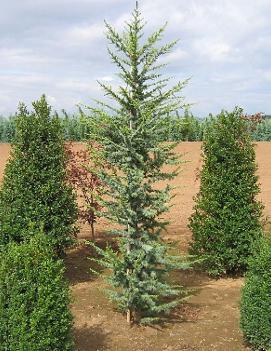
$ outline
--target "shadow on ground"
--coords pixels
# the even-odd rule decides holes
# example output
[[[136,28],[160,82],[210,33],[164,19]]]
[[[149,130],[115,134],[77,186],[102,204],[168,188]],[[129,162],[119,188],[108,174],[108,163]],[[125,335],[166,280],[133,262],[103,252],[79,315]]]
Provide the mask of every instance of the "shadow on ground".
[[[107,335],[101,326],[97,325],[91,326],[83,325],[85,326],[75,328],[74,331],[74,337],[76,345],[76,350],[79,351],[92,351],[103,350],[107,345]]]
[[[80,238],[75,246],[67,251],[66,256],[64,260],[65,261],[66,271],[65,275],[71,285],[75,285],[79,283],[82,283],[96,280],[99,274],[103,272],[103,268],[95,261],[99,256],[93,244],[102,249],[105,249],[108,244],[111,247],[115,250],[117,250],[116,238],[105,233],[100,233],[94,242]],[[96,275],[93,271],[97,272]]]

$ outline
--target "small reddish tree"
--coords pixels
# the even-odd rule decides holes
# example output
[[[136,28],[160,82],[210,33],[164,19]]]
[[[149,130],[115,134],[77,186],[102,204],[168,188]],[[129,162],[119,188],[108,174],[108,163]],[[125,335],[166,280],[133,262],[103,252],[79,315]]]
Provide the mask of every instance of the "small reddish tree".
[[[257,112],[257,113],[250,115],[246,115],[248,114],[243,115],[242,118],[243,119],[247,122],[248,130],[250,133],[251,134],[256,131],[259,125],[264,122],[263,113],[261,112]]]
[[[93,162],[88,149],[98,148],[99,146],[88,143],[86,148],[76,151],[74,150],[70,142],[66,147],[68,158],[68,180],[77,192],[79,199],[79,218],[82,222],[90,225],[92,238],[94,241],[95,237],[95,223],[97,219],[97,213],[102,208],[99,202],[99,199],[103,193],[104,189],[104,185],[95,172],[95,165]]]

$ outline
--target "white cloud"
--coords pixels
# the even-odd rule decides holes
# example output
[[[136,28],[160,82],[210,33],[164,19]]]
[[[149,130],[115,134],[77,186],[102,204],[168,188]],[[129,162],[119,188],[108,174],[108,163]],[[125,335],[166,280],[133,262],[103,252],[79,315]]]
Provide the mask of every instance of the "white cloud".
[[[1,61],[2,65],[7,64],[14,64],[18,65],[25,64],[31,65],[36,64],[43,64],[48,63],[48,57],[46,57],[42,56],[37,53],[35,53],[32,49],[24,48],[17,48],[13,47],[11,48],[0,48],[0,53]]]
[[[103,77],[98,77],[98,79],[96,80],[101,81],[110,82],[114,81],[114,78],[111,76],[101,76]]]
[[[260,72],[259,77],[264,80],[268,82],[271,82],[271,70],[269,70],[271,69]]]
[[[119,83],[115,75],[117,68],[113,66],[106,52],[104,18],[121,32],[125,23],[130,17],[130,11],[135,5],[135,0],[26,0],[10,0],[2,4],[0,16],[0,55],[1,59],[0,76],[0,112],[14,112],[20,99],[29,102],[38,98],[41,93],[46,93],[53,98],[52,103],[58,108],[73,109],[77,101],[88,103],[91,97],[99,97],[103,95],[96,81],[98,79],[115,85]],[[270,83],[271,79],[270,66],[271,48],[270,44],[271,30],[270,22],[271,4],[270,0],[194,0],[188,2],[184,0],[142,0],[139,7],[148,23],[144,32],[148,34],[168,21],[168,25],[165,32],[165,42],[180,38],[180,41],[171,53],[164,57],[164,61],[169,62],[167,70],[177,80],[193,76],[184,92],[188,102],[198,102],[192,109],[196,113],[202,115],[241,104],[250,112],[263,110],[270,113]]]
[[[51,82],[51,78],[45,75],[32,73],[30,74],[21,75],[17,74],[0,74],[0,82],[2,86],[7,85],[15,87],[22,87],[26,85],[41,84],[46,84]]]
[[[93,90],[93,82],[92,80],[82,79],[81,80],[74,78],[75,79],[69,78],[65,78],[67,79],[60,79],[55,85],[57,89],[69,91],[83,92]]]
[[[183,59],[187,59],[189,55],[188,52],[183,50],[184,49],[179,48],[175,49],[175,50],[168,54],[164,57],[164,61],[171,63],[179,62],[185,60]]]
[[[99,39],[103,38],[104,34],[104,26],[101,24],[96,24],[87,25],[85,24],[81,25],[77,25],[69,29],[66,33],[66,40],[72,40],[74,44],[81,44],[81,42],[87,42],[88,44],[93,41],[99,40]]]
[[[55,105],[57,100],[54,96],[48,95],[47,96],[47,101],[50,103],[48,104]]]
[[[222,61],[229,60],[232,56],[233,50],[230,45],[225,42],[220,41],[216,42],[217,41],[211,41],[207,38],[203,38],[205,39],[197,40],[195,41],[194,45],[197,55],[202,56],[203,56],[210,61]]]

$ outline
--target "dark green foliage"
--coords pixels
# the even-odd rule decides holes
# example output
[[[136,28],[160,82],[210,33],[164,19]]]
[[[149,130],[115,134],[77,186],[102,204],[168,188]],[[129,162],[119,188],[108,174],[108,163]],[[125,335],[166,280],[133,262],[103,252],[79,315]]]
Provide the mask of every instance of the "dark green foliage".
[[[72,318],[69,308],[69,304],[70,300],[68,286],[63,279],[64,266],[61,260],[56,260],[46,241],[42,235],[34,233],[35,238],[26,243],[18,244],[12,243],[7,245],[5,249],[0,255],[0,351],[70,351],[73,349],[71,335]]]
[[[15,116],[10,116],[7,118],[1,117],[0,115],[0,142],[7,142],[5,143],[11,142],[14,140],[15,132]]]
[[[179,94],[186,82],[178,83],[170,89],[166,88],[168,80],[159,73],[159,58],[171,50],[175,43],[158,46],[164,31],[164,26],[143,42],[143,29],[144,25],[137,7],[122,36],[106,23],[107,37],[111,45],[108,50],[111,58],[118,67],[122,85],[115,90],[109,86],[101,84],[107,95],[116,102],[112,105],[100,102],[100,106],[91,109],[92,115],[89,121],[92,137],[101,147],[98,158],[105,159],[110,168],[110,173],[104,169],[99,171],[99,176],[106,189],[108,195],[101,201],[105,211],[103,215],[112,222],[117,224],[120,229],[115,231],[118,235],[119,252],[98,250],[102,256],[101,263],[112,271],[109,281],[111,285],[110,296],[123,311],[127,311],[127,319],[130,323],[130,317],[143,323],[154,321],[164,312],[169,312],[176,303],[172,298],[180,296],[178,287],[171,286],[165,278],[172,269],[188,266],[179,262],[181,258],[172,256],[168,252],[168,247],[159,236],[167,223],[159,218],[169,208],[170,187],[166,186],[161,190],[157,190],[157,181],[170,181],[177,173],[172,167],[172,172],[166,173],[161,170],[163,166],[178,163],[173,144],[160,144],[161,136],[164,130],[164,117],[174,113],[183,103],[183,98]]]
[[[208,122],[208,118],[201,119],[193,116],[187,109],[183,115],[178,113],[174,115],[163,117],[164,125],[164,130],[161,130],[161,136],[160,134],[161,141],[202,141],[205,128]],[[68,141],[86,141],[90,133],[89,126],[85,122],[81,115],[69,114],[64,110],[62,110],[63,113],[59,115],[59,118],[64,131],[64,138]],[[6,118],[0,116],[0,142],[13,142],[15,135],[15,116],[11,116]],[[262,121],[250,132],[254,141],[271,141],[271,119],[264,115]]]
[[[193,233],[193,241],[191,245],[191,253],[202,256],[207,270],[214,275],[241,273],[246,270],[248,257],[251,256],[253,242],[261,237],[261,227],[262,205],[256,198],[259,191],[258,178],[255,173],[257,169],[255,161],[255,153],[251,138],[248,133],[246,120],[242,118],[242,110],[237,108],[232,113],[223,112],[208,125],[202,147],[203,155],[203,168],[201,174],[201,183],[200,190],[195,200],[194,212],[190,219],[190,227]]]
[[[270,350],[271,346],[271,239],[269,238],[261,241],[254,256],[250,261],[248,273],[245,281],[245,285],[242,291],[241,306],[241,327],[244,333],[246,339],[255,350]]]
[[[41,223],[52,244],[57,250],[61,251],[70,243],[75,230],[74,224],[77,217],[77,209],[74,194],[71,187],[66,184],[66,156],[64,145],[63,134],[59,119],[55,116],[51,116],[49,107],[43,95],[40,100],[33,103],[34,112],[29,113],[24,105],[20,105],[16,123],[16,136],[9,161],[6,167],[2,187],[0,193],[0,244],[5,244],[12,240],[20,243],[28,233],[24,231],[30,223],[40,226]]]
[[[206,120],[201,120],[195,117],[186,109],[183,117],[177,112],[175,117],[171,115],[163,118],[164,124],[164,131],[161,132],[161,141],[200,141],[202,140],[206,124]]]
[[[65,140],[70,141],[85,141],[87,138],[89,134],[89,130],[88,126],[84,121],[81,116],[81,114],[77,115],[71,115],[67,114],[65,110],[62,110],[64,117],[60,116],[60,120],[62,127],[64,131],[64,136]]]
[[[87,124],[82,120],[81,115],[67,114],[65,110],[62,110],[62,114],[59,115],[59,120],[63,130],[64,139],[68,141],[85,141],[89,134],[89,130]],[[11,143],[15,141],[16,115],[13,115],[9,117],[4,117],[0,116],[0,142],[7,142]]]

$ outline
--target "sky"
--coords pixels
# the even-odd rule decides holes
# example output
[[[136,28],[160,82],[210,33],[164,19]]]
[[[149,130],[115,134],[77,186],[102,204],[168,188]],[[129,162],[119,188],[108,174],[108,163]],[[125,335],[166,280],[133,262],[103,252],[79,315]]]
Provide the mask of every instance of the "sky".
[[[53,108],[59,110],[64,108],[69,112],[76,111],[78,105],[92,105],[95,98],[103,99],[103,93],[96,80],[118,85],[117,68],[112,64],[107,53],[107,41],[105,35],[104,19],[121,32],[135,5],[135,1],[127,0],[9,0],[1,2],[0,23],[0,115],[7,115],[16,111],[19,102],[23,101],[29,106],[33,100],[37,100],[44,92]],[[223,109],[230,110],[237,106],[243,107],[246,113],[262,112],[271,115],[271,0],[140,0],[139,6],[146,23],[145,34],[148,35],[167,22],[163,43],[173,40],[180,39],[174,49],[165,59],[168,64],[166,72],[175,82],[190,78],[189,82],[183,91],[186,103],[191,104],[191,112],[200,117],[218,113]]]

